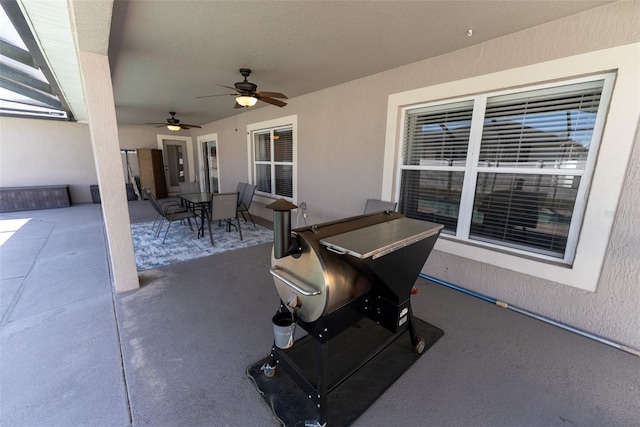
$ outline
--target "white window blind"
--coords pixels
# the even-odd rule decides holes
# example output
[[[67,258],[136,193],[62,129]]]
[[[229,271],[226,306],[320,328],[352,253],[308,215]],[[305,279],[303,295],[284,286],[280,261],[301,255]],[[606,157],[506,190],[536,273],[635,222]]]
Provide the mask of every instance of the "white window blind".
[[[420,109],[409,113],[406,118],[405,139],[407,143],[403,149],[404,165],[465,166],[469,140],[469,129],[471,122],[473,105],[472,101]]]
[[[254,160],[257,191],[268,195],[293,198],[293,129],[290,127],[272,129],[253,132],[254,138]]]
[[[591,140],[602,89],[602,81],[572,85],[556,90],[547,89],[516,94],[492,97],[487,100],[479,161],[497,167],[540,168],[557,166],[562,167],[564,162],[569,161],[574,169],[576,165],[583,170]]]
[[[469,144],[470,129],[473,110],[473,101],[469,101],[419,108],[406,113],[401,181],[400,211],[409,214],[406,216],[433,220],[437,213],[441,223],[445,225],[445,229],[454,232],[457,226],[458,214]]]
[[[585,174],[589,174],[590,157],[598,154],[592,151],[599,114],[604,114],[601,99],[604,81],[602,77],[593,80],[500,94],[479,95],[468,101],[410,108],[405,111],[402,164],[400,168],[399,210],[407,216],[445,224],[445,233],[457,238],[563,260],[568,263],[572,261],[585,203],[578,195],[586,193]]]

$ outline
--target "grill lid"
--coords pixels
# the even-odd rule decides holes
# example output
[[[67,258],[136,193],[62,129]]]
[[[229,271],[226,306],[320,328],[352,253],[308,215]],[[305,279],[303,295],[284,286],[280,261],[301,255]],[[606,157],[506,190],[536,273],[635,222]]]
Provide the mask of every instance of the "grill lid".
[[[404,217],[398,219],[369,226],[328,237],[320,240],[321,245],[326,246],[328,250],[341,254],[347,254],[360,259],[372,258],[374,260],[396,250],[404,247],[438,233],[444,225]]]

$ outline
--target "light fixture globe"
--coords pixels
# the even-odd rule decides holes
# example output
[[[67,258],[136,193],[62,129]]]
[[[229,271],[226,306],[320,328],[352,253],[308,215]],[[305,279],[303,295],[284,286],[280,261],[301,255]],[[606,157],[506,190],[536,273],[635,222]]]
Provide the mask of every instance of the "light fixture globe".
[[[235,98],[236,102],[241,106],[245,107],[249,107],[254,106],[257,102],[257,98],[250,96],[244,95],[242,95]]]
[[[181,130],[181,127],[177,125],[168,124],[167,127],[168,130],[175,132],[177,132]]]

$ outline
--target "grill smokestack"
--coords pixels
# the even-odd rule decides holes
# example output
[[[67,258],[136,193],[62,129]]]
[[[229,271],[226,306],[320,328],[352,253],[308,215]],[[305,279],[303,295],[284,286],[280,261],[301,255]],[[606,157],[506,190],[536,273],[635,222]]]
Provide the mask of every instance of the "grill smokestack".
[[[266,206],[266,208],[273,209],[274,242],[274,258],[279,259],[291,255],[299,254],[300,250],[298,240],[291,235],[291,210],[297,208],[296,205],[284,199],[280,199]]]

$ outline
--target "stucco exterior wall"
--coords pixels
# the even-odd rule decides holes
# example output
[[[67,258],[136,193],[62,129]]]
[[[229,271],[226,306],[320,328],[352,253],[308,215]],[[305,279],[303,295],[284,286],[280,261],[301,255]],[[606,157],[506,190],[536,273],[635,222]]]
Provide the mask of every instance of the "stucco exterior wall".
[[[92,198],[89,185],[98,184],[89,129],[87,123],[78,123],[6,117],[0,117],[0,187],[58,184],[69,184],[70,188],[72,203],[92,203]],[[121,125],[117,130],[121,149],[157,148],[157,139],[158,129],[152,126]],[[133,175],[139,175],[137,155],[133,152],[128,155]],[[127,182],[126,157],[122,152],[123,178]],[[176,135],[188,136],[188,132],[181,132]]]
[[[88,125],[84,124],[55,121],[0,117],[0,187],[50,185],[69,185],[72,203],[86,203],[92,201],[89,185],[97,184],[97,175],[93,160],[93,153]]]
[[[458,51],[384,72],[291,100],[286,108],[270,107],[246,110],[235,117],[211,123],[192,133],[193,136],[217,132],[223,191],[233,191],[238,180],[247,180],[249,175],[245,125],[290,115],[297,115],[298,129],[298,203],[306,201],[308,209],[307,223],[313,224],[361,213],[367,198],[381,196],[388,96],[402,91],[450,82],[640,41],[640,2],[622,1]],[[436,251],[431,256],[424,271],[439,278],[635,348],[640,348],[640,287],[638,283],[638,265],[640,217],[636,202],[640,192],[638,184],[639,150],[637,140],[631,158],[620,158],[620,167],[628,166],[627,179],[618,210],[604,265],[596,292],[590,292]],[[269,219],[272,213],[255,203],[251,212]]]

